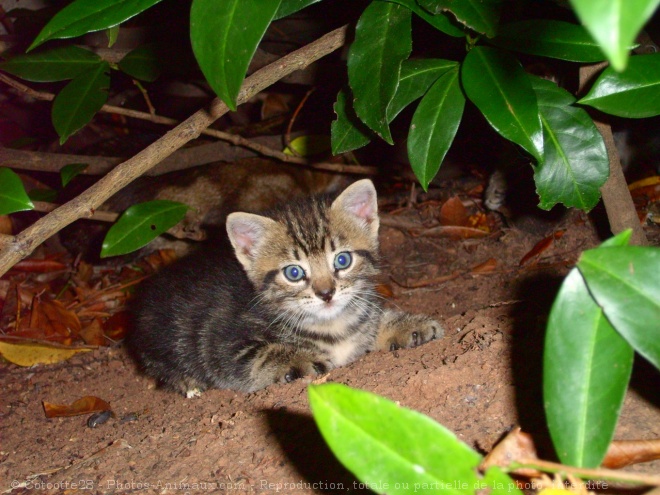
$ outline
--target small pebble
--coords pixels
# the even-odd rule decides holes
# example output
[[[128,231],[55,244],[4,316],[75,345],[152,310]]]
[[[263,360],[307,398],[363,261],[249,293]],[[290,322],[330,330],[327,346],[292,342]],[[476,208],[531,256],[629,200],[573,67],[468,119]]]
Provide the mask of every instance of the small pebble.
[[[128,413],[120,419],[120,424],[136,421],[138,420],[138,414],[136,413]]]
[[[108,411],[103,411],[95,413],[90,416],[87,421],[87,426],[90,428],[94,428],[107,422],[110,418],[114,416],[114,413],[110,410],[106,410]]]

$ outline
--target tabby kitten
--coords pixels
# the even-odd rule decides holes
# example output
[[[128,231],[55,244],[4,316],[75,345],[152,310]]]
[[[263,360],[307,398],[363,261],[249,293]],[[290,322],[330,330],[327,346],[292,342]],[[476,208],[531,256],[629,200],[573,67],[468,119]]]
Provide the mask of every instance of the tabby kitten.
[[[263,214],[233,213],[227,217],[227,232],[234,252],[226,253],[217,245],[212,253],[196,254],[161,272],[146,284],[135,306],[136,326],[127,343],[146,372],[164,385],[191,397],[208,388],[228,388],[251,392],[278,382],[289,382],[304,375],[319,374],[352,361],[369,351],[412,347],[444,335],[441,326],[429,317],[383,309],[376,287],[379,224],[376,192],[371,180],[361,180],[348,187],[333,202],[325,195],[295,201]]]

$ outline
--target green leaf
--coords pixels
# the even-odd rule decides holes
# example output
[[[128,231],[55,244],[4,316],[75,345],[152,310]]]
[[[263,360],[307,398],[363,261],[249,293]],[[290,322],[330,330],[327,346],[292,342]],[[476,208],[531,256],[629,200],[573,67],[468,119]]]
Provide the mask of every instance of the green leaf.
[[[420,7],[416,0],[388,0],[406,7],[428,23],[440,31],[452,37],[461,37],[465,35],[465,32],[454,24],[450,17],[444,13],[439,13],[435,15],[431,14],[426,10]]]
[[[27,194],[21,180],[17,174],[10,169],[5,167],[0,167],[0,215],[5,215],[20,211],[31,210],[35,207]]]
[[[119,62],[118,66],[121,71],[136,79],[143,81],[151,82],[156,80],[160,74],[161,70],[161,64],[157,54],[156,45],[152,44],[148,44],[139,47],[133,50],[129,53]]]
[[[29,81],[38,82],[51,82],[71,79],[98,66],[102,59],[91,51],[72,45],[68,45],[32,54],[20,55],[0,64],[0,70],[8,72]]]
[[[558,456],[562,463],[582,467],[595,467],[600,465],[612,438],[632,369],[633,351],[626,341],[613,329],[600,308],[592,299],[582,277],[577,269],[573,269],[565,279],[552,307],[548,323],[544,349],[543,380],[544,403],[549,431]],[[603,248],[604,251],[618,248]]]
[[[538,77],[530,76],[531,83],[536,93],[544,135],[544,162],[535,167],[534,177],[540,200],[539,206],[544,209],[549,209],[560,202],[569,207],[575,207],[588,211],[596,205],[600,198],[600,188],[609,177],[609,160],[602,136],[585,110],[572,106],[575,99],[570,93],[558,87],[552,82]]]
[[[354,97],[353,105],[356,113],[362,121],[388,143],[393,144],[387,120],[387,108],[397,89],[401,64],[411,53],[411,13],[409,9],[394,3],[374,1],[370,4],[361,15],[356,27],[355,39],[350,48],[348,59],[348,71],[349,81]]]
[[[31,201],[46,202],[52,203],[56,201],[58,196],[58,191],[50,188],[44,188],[40,189],[32,189],[28,194]]]
[[[178,223],[183,219],[189,207],[182,203],[166,200],[155,200],[134,205],[127,209],[107,233],[102,245],[101,258],[120,255],[132,252],[141,248]]]
[[[361,122],[356,114],[352,104],[352,94],[349,88],[343,88],[338,94],[334,109],[337,118],[331,124],[331,142],[332,154],[336,155],[357,149],[363,147],[371,141],[372,131]]]
[[[335,455],[361,482],[371,484],[378,493],[397,494],[409,494],[415,492],[442,494],[473,494],[478,478],[475,471],[481,459],[479,455],[455,437],[453,433],[424,415],[398,406],[390,401],[370,393],[352,389],[338,383],[308,387],[310,404],[315,420],[322,435]]]
[[[387,110],[388,122],[392,122],[401,111],[411,103],[425,94],[437,79],[448,71],[452,69],[458,68],[458,62],[440,59],[414,59],[404,61],[401,66],[398,88]]]
[[[528,77],[517,60],[504,51],[494,48],[479,46],[472,49],[465,58],[462,68],[462,79],[463,87],[469,99],[476,105],[496,131],[507,139],[518,144],[536,159],[538,163],[543,163],[543,133],[535,94]]]
[[[575,12],[582,23],[598,43],[615,70],[620,71],[625,69],[629,54],[629,49],[642,28],[651,17],[660,3],[660,0],[570,0]]]
[[[460,87],[458,69],[446,73],[437,80],[422,99],[413,116],[407,141],[408,154],[412,168],[422,187],[426,191],[431,180],[435,177],[446,154],[452,143],[462,118],[465,102],[465,98]]]
[[[294,13],[312,4],[317,3],[322,0],[282,0],[280,5],[274,17],[274,21],[275,20],[285,17]]]
[[[52,111],[52,122],[60,138],[60,144],[64,143],[69,137],[88,123],[107,100],[110,81],[109,72],[110,68],[107,62],[98,63],[96,68],[88,72],[83,73],[77,76],[66,85],[54,99]]]
[[[399,84],[395,94],[387,109],[387,122],[391,123],[402,110],[415,100],[421,97],[439,77],[450,69],[458,67],[458,63],[453,61],[438,59],[417,59],[403,61],[400,73]],[[332,151],[335,155],[362,147],[369,143],[374,135],[372,131],[361,122],[353,109],[350,89],[344,88],[339,94],[335,106],[336,120],[332,122],[331,132],[332,138]]]
[[[281,0],[222,0],[193,0],[190,17],[190,26],[192,47],[198,63],[206,79],[214,91],[227,105],[232,110],[236,110],[236,101],[250,62],[264,34],[280,5]]]
[[[48,40],[77,37],[92,32],[110,28],[119,24],[131,18],[161,1],[162,0],[76,0],[58,12],[42,30],[30,46],[28,52]]]
[[[330,138],[326,135],[303,135],[291,140],[290,144],[284,149],[284,153],[291,156],[297,156],[308,157],[328,152],[330,149]]]
[[[627,246],[602,248],[585,251],[577,264],[594,299],[603,310],[607,318],[621,335],[643,356],[653,364],[656,368],[660,369],[660,297],[660,249],[656,247]]]
[[[82,163],[76,163],[72,164],[69,164],[63,167],[60,171],[60,175],[62,187],[66,187],[67,184],[75,177],[85,170],[89,165]]]
[[[626,229],[618,234],[602,242],[599,247],[617,247],[628,246],[632,235],[632,229]]]
[[[602,73],[586,96],[581,99],[579,103],[588,105],[609,114],[629,118],[642,118],[660,115],[660,53],[646,55],[631,56],[627,69],[623,72],[617,72],[608,67]]]
[[[604,60],[605,56],[599,46],[582,26],[566,22],[551,20],[527,20],[499,26],[499,35],[489,42],[498,47],[530,54],[577,62],[598,62]]]
[[[106,30],[106,34],[108,39],[108,47],[110,48],[116,43],[119,33],[119,25],[116,25]]]
[[[476,32],[485,34],[490,38],[495,36],[500,15],[501,0],[464,0],[460,1],[450,0],[418,0],[419,5],[433,14],[449,11],[456,17],[457,21]]]

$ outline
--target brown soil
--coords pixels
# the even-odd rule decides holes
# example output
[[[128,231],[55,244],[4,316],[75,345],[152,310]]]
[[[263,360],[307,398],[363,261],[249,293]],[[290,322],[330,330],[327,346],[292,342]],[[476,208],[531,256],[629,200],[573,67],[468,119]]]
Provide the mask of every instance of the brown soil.
[[[151,379],[141,376],[121,345],[77,356],[62,364],[29,368],[0,364],[3,375],[1,409],[0,493],[49,493],[87,489],[92,493],[344,493],[360,490],[355,478],[338,463],[322,441],[310,415],[306,390],[309,379],[270,388],[248,395],[226,390],[211,390],[192,400],[155,388]],[[459,438],[479,451],[488,452],[501,436],[517,424],[534,435],[543,456],[552,458],[545,431],[540,391],[542,337],[549,306],[561,280],[581,251],[598,243],[590,223],[577,213],[566,221],[566,233],[541,255],[550,268],[519,267],[519,261],[542,236],[507,229],[502,237],[460,241],[425,237],[413,238],[394,228],[381,228],[382,248],[393,293],[391,303],[411,312],[426,312],[445,324],[446,337],[414,349],[369,354],[349,366],[335,370],[321,378],[380,394],[432,417],[456,433]],[[647,439],[660,437],[658,374],[639,361],[615,437],[619,439]],[[99,396],[111,404],[117,417],[93,429],[86,426],[87,417],[45,419],[42,402],[69,403],[85,395]],[[412,289],[402,287],[459,271],[460,276],[441,284]],[[476,275],[471,268],[492,258],[498,261],[494,272]],[[660,460],[627,469],[648,472],[660,472]],[[137,420],[121,421],[129,413],[137,413]]]

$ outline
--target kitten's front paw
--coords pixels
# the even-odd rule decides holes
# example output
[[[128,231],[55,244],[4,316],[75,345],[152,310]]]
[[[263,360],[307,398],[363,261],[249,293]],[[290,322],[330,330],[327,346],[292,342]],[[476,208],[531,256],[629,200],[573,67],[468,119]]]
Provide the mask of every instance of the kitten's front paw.
[[[322,361],[307,361],[305,358],[300,360],[294,360],[297,362],[290,363],[290,368],[284,373],[283,380],[277,380],[279,381],[290,382],[305,376],[316,375],[324,375],[330,368],[330,364]]]
[[[393,351],[402,348],[407,348],[414,347],[435,339],[440,338],[444,335],[444,331],[441,325],[433,319],[425,315],[415,315],[404,313],[396,313],[384,321],[381,325],[381,329],[378,337],[378,349]]]
[[[274,383],[287,383],[306,376],[312,376],[324,374],[334,367],[326,356],[306,350],[294,349],[278,344],[272,344],[264,349],[253,363],[251,373],[252,390],[256,390]]]

